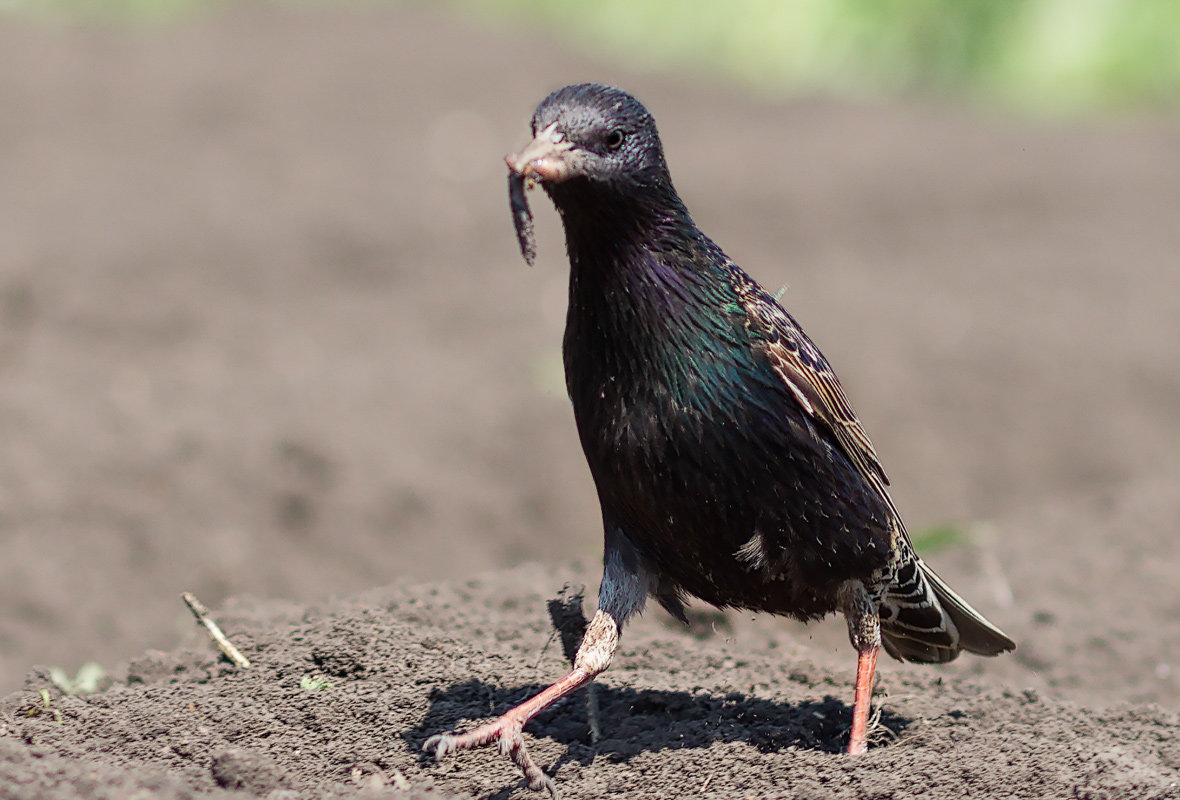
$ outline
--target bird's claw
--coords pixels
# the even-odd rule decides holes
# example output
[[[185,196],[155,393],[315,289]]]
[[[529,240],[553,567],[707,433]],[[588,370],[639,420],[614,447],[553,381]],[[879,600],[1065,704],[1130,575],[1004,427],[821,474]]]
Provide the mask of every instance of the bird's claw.
[[[555,781],[543,772],[527,752],[522,732],[523,723],[506,715],[494,721],[483,725],[467,733],[445,733],[432,736],[425,741],[421,749],[426,752],[433,752],[436,761],[440,761],[451,753],[462,750],[470,750],[496,742],[501,753],[508,756],[523,773],[529,788],[533,790],[546,789],[554,800],[559,800]]]
[[[455,744],[456,734],[437,734],[430,737],[426,740],[422,746],[424,752],[433,752],[436,761],[440,761],[451,752],[459,748]]]

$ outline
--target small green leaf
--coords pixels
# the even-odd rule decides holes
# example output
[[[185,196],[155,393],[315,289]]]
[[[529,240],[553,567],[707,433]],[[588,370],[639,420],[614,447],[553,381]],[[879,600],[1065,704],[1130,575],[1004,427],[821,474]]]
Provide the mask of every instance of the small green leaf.
[[[34,706],[30,707],[25,713],[26,716],[31,717],[39,716],[44,713],[51,713],[58,725],[63,724],[63,718],[61,712],[52,706],[52,697],[48,689],[42,688],[39,693],[42,703],[42,707]]]
[[[79,669],[74,679],[74,686],[77,693],[92,693],[98,690],[100,682],[106,675],[105,669],[97,662],[91,661],[83,664]]]
[[[323,691],[332,688],[333,684],[323,676],[307,674],[301,677],[300,684],[300,688],[305,691],[314,692]]]
[[[100,682],[106,675],[104,668],[96,662],[91,661],[84,664],[80,667],[77,674],[72,679],[61,667],[50,667],[50,676],[54,685],[67,695],[90,693],[97,691]]]

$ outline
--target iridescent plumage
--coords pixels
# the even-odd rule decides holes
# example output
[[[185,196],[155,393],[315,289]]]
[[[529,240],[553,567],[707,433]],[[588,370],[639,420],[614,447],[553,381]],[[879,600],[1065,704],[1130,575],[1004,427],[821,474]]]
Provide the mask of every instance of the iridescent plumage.
[[[863,752],[873,674],[879,645],[896,658],[925,662],[948,662],[964,650],[989,656],[1013,649],[1014,643],[956,595],[917,557],[887,489],[888,481],[879,458],[827,360],[790,315],[698,229],[672,185],[654,121],[644,106],[623,91],[593,83],[559,89],[541,103],[533,116],[534,141],[508,160],[518,233],[524,181],[537,180],[553,200],[564,222],[571,272],[564,354],[566,377],[581,443],[597,488],[605,527],[604,575],[597,608],[571,673],[542,694],[470,734],[446,734],[426,742],[438,755],[499,740],[536,788],[554,785],[528,757],[519,729],[541,708],[585,683],[609,665],[623,624],[651,596],[681,618],[686,599],[810,619],[835,611],[843,612],[859,659],[850,752]]]

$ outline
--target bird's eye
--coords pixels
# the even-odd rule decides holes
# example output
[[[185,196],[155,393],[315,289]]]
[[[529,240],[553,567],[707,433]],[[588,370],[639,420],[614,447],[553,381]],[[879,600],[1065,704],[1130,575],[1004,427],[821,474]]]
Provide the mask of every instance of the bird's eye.
[[[615,129],[608,134],[605,140],[605,144],[608,149],[613,150],[618,149],[623,143],[625,136],[624,131],[620,129]]]

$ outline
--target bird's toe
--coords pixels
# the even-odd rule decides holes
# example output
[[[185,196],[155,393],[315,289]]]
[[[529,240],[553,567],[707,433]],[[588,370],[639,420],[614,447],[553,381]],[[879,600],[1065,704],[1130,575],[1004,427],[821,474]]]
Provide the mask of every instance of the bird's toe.
[[[437,734],[430,737],[423,743],[422,748],[423,752],[433,753],[436,760],[440,761],[453,749],[450,743],[452,736],[451,734]]]
[[[436,760],[440,761],[449,754],[461,750],[470,750],[496,742],[501,753],[510,758],[522,772],[530,789],[538,791],[544,789],[556,800],[558,794],[555,781],[541,770],[528,753],[522,732],[523,722],[511,712],[468,733],[447,733],[431,736],[421,745],[424,752],[433,752]]]

